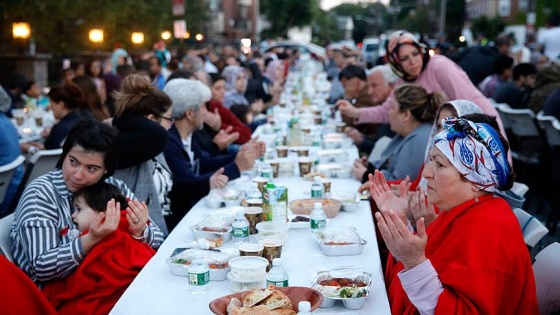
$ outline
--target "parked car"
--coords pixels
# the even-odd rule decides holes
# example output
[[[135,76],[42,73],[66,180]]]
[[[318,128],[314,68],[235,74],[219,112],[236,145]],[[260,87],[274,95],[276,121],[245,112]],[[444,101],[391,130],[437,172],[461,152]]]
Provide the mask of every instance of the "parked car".
[[[364,39],[362,46],[362,55],[364,60],[367,64],[368,68],[370,68],[378,64],[378,60],[384,57],[386,53],[385,48],[387,40],[386,39],[386,35],[378,38],[368,38]]]

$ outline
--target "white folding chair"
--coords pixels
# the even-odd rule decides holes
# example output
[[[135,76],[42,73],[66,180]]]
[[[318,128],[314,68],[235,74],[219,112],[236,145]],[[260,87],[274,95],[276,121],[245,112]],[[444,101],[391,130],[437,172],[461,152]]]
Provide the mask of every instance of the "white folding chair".
[[[511,190],[512,191],[518,195],[523,197],[528,191],[529,189],[529,187],[525,184],[518,182],[514,182],[512,187]]]
[[[0,167],[0,205],[3,201],[11,180],[16,169],[25,161],[25,158],[22,154],[13,161],[7,164]]]
[[[560,123],[554,116],[550,116],[544,115],[541,110],[537,115],[537,119],[541,128],[544,132],[546,136],[546,140],[550,147],[560,146]]]
[[[535,120],[535,114],[529,109],[513,109],[505,104],[500,104],[497,109],[503,121],[507,121],[508,128],[519,143],[521,146],[516,152],[512,147],[512,155],[514,158],[526,163],[536,164],[539,163],[539,157],[542,144],[541,134]]]
[[[30,182],[38,177],[47,173],[55,168],[58,161],[62,152],[62,148],[58,149],[48,150],[40,150],[33,154],[33,155],[29,160],[25,173],[21,182],[18,188],[18,191],[11,204],[11,208],[15,208],[25,188]]]
[[[522,209],[516,208],[513,210],[517,218],[521,228],[525,242],[528,246],[533,247],[548,233],[548,229],[535,217],[531,215]]]
[[[13,213],[1,219],[0,220],[0,253],[4,256],[10,261],[13,262],[13,258],[11,250],[11,241],[10,236],[11,226],[13,222],[14,218],[14,214]]]
[[[541,251],[535,256],[535,260],[533,267],[537,291],[537,296],[540,312],[541,315],[559,314],[560,310],[560,243],[556,242],[549,245]]]

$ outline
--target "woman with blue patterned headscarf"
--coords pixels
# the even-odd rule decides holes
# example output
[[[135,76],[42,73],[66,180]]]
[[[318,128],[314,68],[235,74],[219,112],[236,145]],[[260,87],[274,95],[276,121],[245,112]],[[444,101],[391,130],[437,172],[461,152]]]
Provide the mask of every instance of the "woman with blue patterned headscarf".
[[[423,217],[416,222],[418,230],[415,234],[406,217],[406,203],[399,208],[397,203],[386,203],[376,215],[380,232],[390,252],[385,277],[388,297],[393,314],[538,314],[535,283],[530,256],[526,248],[518,221],[508,204],[502,199],[491,194],[496,189],[507,190],[513,185],[513,174],[507,159],[508,144],[498,132],[487,124],[477,123],[461,118],[446,118],[443,123],[444,130],[435,137],[423,175],[427,180],[428,202],[441,209],[438,217],[426,229]],[[376,178],[370,175],[372,194],[377,201],[381,195],[390,200],[390,189],[376,170]]]

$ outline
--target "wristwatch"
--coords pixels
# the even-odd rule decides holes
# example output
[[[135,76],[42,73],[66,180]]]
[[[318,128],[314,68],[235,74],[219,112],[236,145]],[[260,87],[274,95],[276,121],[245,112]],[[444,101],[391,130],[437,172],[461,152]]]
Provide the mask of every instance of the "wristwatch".
[[[131,235],[134,239],[138,240],[143,241],[147,239],[149,235],[149,227],[150,226],[146,225],[142,235],[140,236],[136,236],[132,234]]]

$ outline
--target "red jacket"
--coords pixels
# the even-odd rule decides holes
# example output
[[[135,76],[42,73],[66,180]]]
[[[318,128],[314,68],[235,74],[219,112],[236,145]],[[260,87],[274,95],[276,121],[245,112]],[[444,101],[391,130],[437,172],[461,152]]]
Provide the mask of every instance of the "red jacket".
[[[76,270],[64,278],[48,282],[43,289],[43,293],[60,314],[108,314],[121,296],[155,252],[149,245],[132,238],[128,231],[129,227],[126,217],[126,211],[121,211],[121,217],[119,228],[113,233],[106,237],[91,250]]]
[[[251,129],[236,117],[228,108],[224,107],[222,103],[214,100],[210,100],[207,104],[208,111],[213,112],[217,109],[222,121],[221,129],[225,129],[230,126],[233,128],[231,132],[239,132],[239,138],[234,142],[237,144],[243,144],[247,142],[251,139]]]
[[[448,211],[441,211],[438,217],[427,229],[428,241],[426,247],[426,256],[431,262],[444,288],[437,302],[435,314],[494,314],[498,315],[515,314],[523,315],[538,314],[535,282],[529,253],[525,245],[518,222],[507,202],[490,194],[478,198],[479,202],[471,200]],[[397,274],[404,269],[402,262],[397,262],[390,254],[385,277],[388,295],[392,313],[401,315],[418,314],[417,308],[410,302]]]

